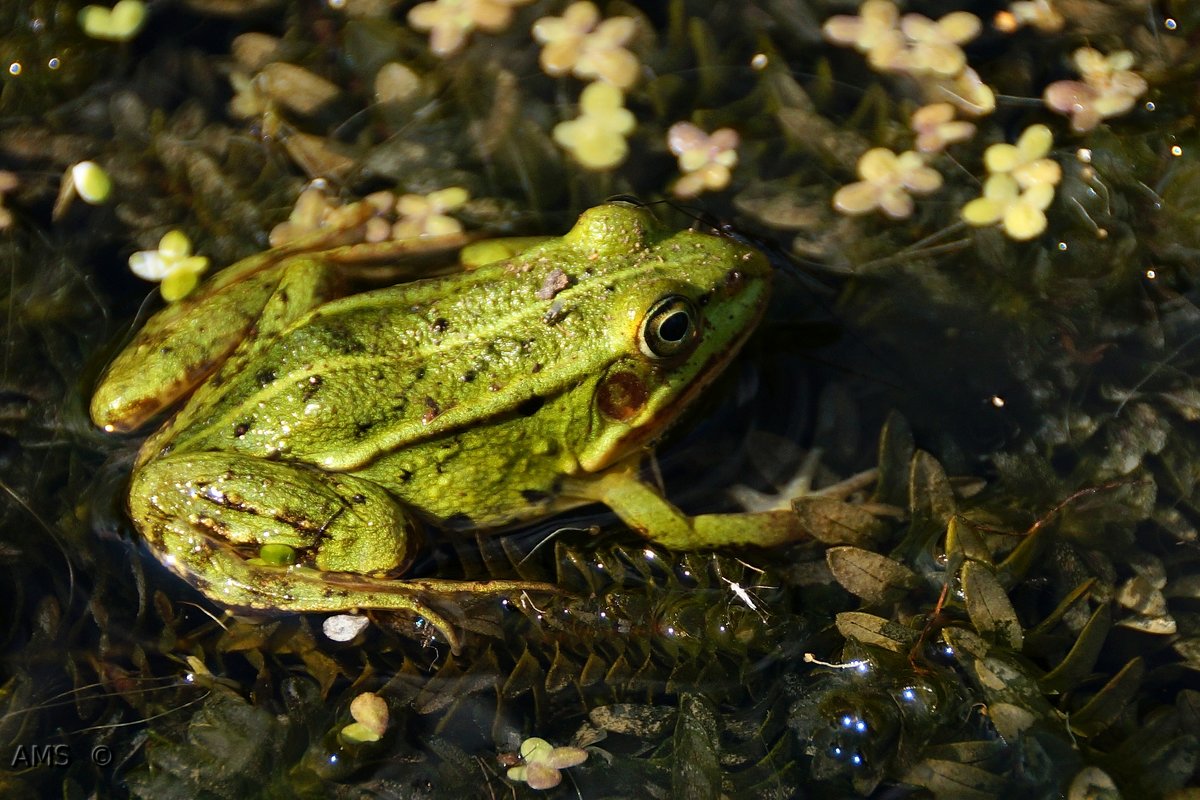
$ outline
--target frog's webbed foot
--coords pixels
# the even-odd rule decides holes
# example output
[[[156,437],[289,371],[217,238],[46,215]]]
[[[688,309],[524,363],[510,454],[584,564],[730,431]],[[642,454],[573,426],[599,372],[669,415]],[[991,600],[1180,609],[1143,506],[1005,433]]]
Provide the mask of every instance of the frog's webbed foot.
[[[344,474],[325,472],[299,464],[268,461],[229,453],[203,452],[173,455],[151,461],[135,471],[130,490],[130,514],[163,563],[215,601],[234,607],[299,612],[326,612],[371,609],[402,610],[425,618],[444,635],[455,652],[462,644],[454,626],[437,608],[437,601],[458,595],[514,597],[523,592],[558,591],[551,585],[520,581],[463,582],[431,579],[406,580],[381,576],[402,571],[416,549],[414,523],[388,492],[372,482]]]
[[[806,453],[800,467],[790,480],[773,493],[760,491],[744,485],[737,485],[730,488],[729,495],[748,512],[757,512],[786,509],[811,498],[826,498],[842,500],[871,486],[878,479],[878,468],[873,468],[862,471],[830,485],[814,488],[817,479],[823,451],[819,448],[813,448]]]

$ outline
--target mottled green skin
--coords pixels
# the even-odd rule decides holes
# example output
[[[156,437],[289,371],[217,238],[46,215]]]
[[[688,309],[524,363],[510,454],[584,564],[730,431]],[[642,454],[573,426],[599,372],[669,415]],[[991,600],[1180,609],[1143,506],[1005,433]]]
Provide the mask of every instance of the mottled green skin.
[[[196,386],[184,407],[142,447],[131,483],[130,507],[134,522],[169,565],[227,604],[305,610],[362,607],[405,607],[425,613],[410,582],[367,578],[401,569],[411,553],[407,510],[442,527],[494,527],[596,499],[608,502],[649,537],[661,518],[667,542],[690,547],[756,539],[749,522],[704,533],[653,493],[623,514],[621,498],[645,495],[625,464],[661,432],[728,361],[758,321],[768,297],[770,271],[762,255],[734,240],[692,231],[665,232],[644,209],[612,203],[586,211],[571,232],[502,261],[446,277],[422,280],[339,299],[329,299],[332,265],[352,259],[339,252],[265,255],[221,273],[219,287],[151,322],[108,372],[93,401],[93,419],[107,429],[127,429]],[[655,356],[641,343],[647,313],[668,296],[688,297],[701,318],[694,342],[670,358]],[[245,561],[264,544],[284,543],[296,549],[301,567],[269,567]],[[316,570],[365,573],[360,576],[321,576]],[[251,285],[259,300],[242,297]]]

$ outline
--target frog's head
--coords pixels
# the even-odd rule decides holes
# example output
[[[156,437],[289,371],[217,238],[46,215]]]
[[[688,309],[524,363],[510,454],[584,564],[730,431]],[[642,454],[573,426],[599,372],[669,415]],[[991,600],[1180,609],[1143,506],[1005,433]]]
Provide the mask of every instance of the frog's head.
[[[591,435],[577,458],[587,471],[598,471],[624,458],[664,431],[733,358],[760,321],[768,300],[772,271],[763,253],[732,238],[691,230],[672,232],[661,227],[646,208],[614,202],[586,211],[564,240],[588,252],[595,263],[614,262],[620,266],[606,271],[605,290],[609,292],[605,325],[595,328],[609,356],[595,384],[591,413]]]

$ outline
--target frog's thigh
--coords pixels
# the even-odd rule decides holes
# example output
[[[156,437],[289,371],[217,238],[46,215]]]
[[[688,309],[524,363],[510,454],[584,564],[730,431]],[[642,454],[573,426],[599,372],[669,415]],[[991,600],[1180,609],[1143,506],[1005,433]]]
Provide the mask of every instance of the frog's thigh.
[[[807,533],[796,514],[790,510],[702,515],[690,516],[682,512],[628,469],[619,469],[600,475],[594,481],[578,482],[581,496],[607,504],[626,524],[648,538],[669,548],[682,550],[745,545],[774,546],[807,538]]]
[[[251,547],[279,543],[299,550],[301,560],[321,570],[371,573],[403,568],[414,536],[412,521],[388,493],[376,484],[347,475],[327,473],[305,466],[226,453],[204,452],[169,456],[149,462],[134,474],[130,492],[130,512],[151,541],[180,560],[202,538]]]
[[[429,605],[432,599],[448,595],[511,596],[530,591],[555,591],[554,586],[520,581],[449,581],[433,579],[401,580],[354,574],[387,570],[402,565],[412,544],[409,518],[386,491],[369,481],[296,465],[216,452],[170,456],[149,462],[134,474],[130,491],[130,511],[146,538],[159,550],[161,559],[211,597],[229,605],[287,611],[343,611],[363,608],[405,610],[424,617],[444,634],[455,653],[461,642],[450,620]],[[310,551],[317,569],[302,566],[282,567],[248,562],[233,545],[259,545],[277,542]]]

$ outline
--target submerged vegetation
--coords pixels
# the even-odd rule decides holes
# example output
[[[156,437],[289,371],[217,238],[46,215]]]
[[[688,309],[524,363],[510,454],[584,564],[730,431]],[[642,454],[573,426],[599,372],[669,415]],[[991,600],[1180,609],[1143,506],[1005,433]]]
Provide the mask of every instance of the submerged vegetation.
[[[0,388],[0,638],[0,794],[73,797],[878,796],[1192,797],[1200,752],[1200,146],[1197,136],[1200,5],[1183,0],[646,2],[279,0],[84,3],[23,0],[0,7],[0,244],[5,342]],[[371,242],[427,234],[525,235],[563,232],[580,211],[616,194],[634,195],[682,226],[695,219],[763,246],[780,267],[772,309],[736,367],[655,455],[669,496],[690,512],[792,499],[813,539],[781,550],[677,553],[649,545],[608,517],[571,514],[507,535],[434,539],[415,571],[426,576],[554,582],[562,595],[445,603],[466,641],[457,655],[421,619],[378,613],[364,629],[324,615],[234,618],[165,571],[137,542],[121,503],[135,444],[94,430],[84,411],[97,374],[152,305],[185,297],[200,273],[361,214]]]

